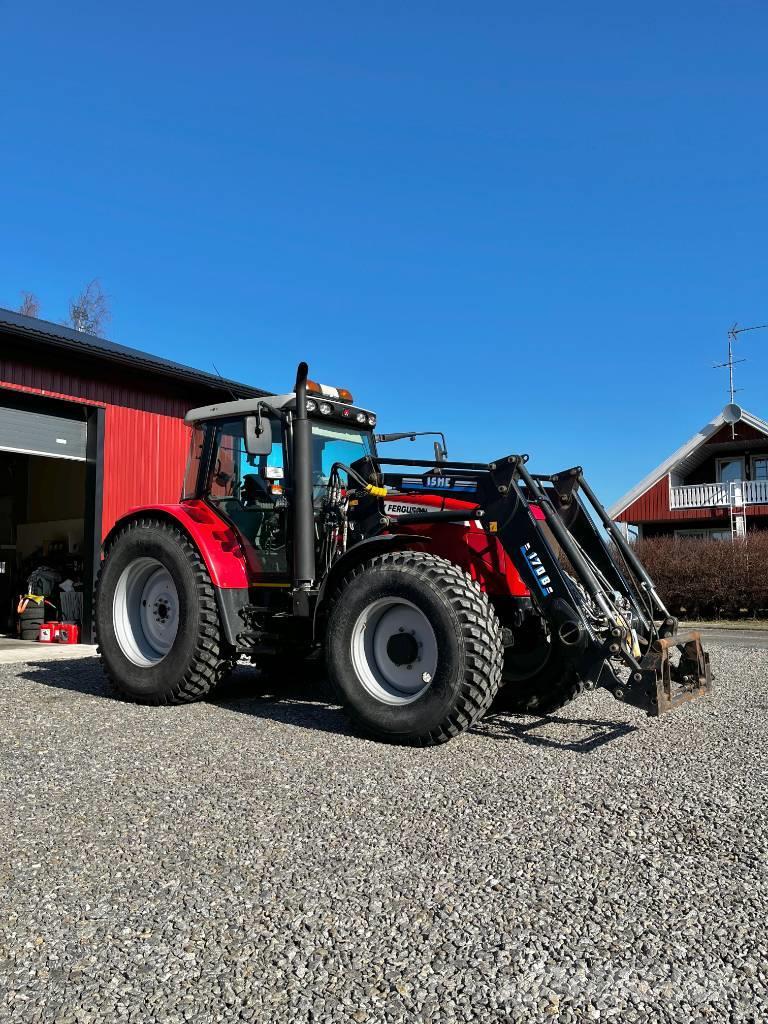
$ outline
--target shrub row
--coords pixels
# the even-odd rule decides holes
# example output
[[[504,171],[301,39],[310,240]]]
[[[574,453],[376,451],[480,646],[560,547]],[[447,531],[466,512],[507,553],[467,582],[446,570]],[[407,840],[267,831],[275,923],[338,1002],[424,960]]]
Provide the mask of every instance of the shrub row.
[[[656,583],[658,591],[672,613],[690,618],[707,618],[761,616],[768,612],[768,531],[749,533],[745,539],[732,542],[715,540],[658,538],[637,541],[637,553]]]

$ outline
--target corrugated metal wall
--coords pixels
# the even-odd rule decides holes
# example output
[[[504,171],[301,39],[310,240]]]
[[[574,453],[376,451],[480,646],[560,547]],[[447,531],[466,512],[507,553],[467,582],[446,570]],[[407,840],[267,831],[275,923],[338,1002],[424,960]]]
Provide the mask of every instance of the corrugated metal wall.
[[[132,507],[154,503],[171,503],[179,501],[189,442],[189,430],[180,418],[160,415],[114,405],[107,405],[105,421],[103,508],[103,533],[107,533],[115,521]]]

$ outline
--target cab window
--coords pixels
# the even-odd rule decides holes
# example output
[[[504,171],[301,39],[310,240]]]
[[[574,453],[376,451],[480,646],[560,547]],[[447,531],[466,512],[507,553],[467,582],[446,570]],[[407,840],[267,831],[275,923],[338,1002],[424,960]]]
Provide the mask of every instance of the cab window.
[[[252,456],[247,453],[244,440],[244,420],[238,419],[216,423],[207,497],[209,501],[217,505],[255,549],[261,559],[261,568],[264,573],[287,573],[286,535],[287,517],[285,466],[282,425],[280,420],[272,420],[272,449],[268,455]]]
[[[325,497],[331,471],[335,463],[341,463],[348,466],[373,453],[370,431],[366,432],[326,423],[312,421],[313,480],[313,488],[315,504],[321,504]],[[341,471],[341,480],[348,484],[346,472]]]

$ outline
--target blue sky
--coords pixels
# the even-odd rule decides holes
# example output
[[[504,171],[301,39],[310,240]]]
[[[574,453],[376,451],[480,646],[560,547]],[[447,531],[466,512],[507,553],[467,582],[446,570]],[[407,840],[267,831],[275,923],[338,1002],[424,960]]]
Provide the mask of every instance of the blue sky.
[[[724,357],[727,326],[768,322],[766,72],[767,9],[764,3],[401,3],[43,4],[3,3],[3,142],[0,172],[0,305],[16,308],[21,288],[38,293],[46,319],[63,319],[69,297],[94,276],[112,297],[112,339],[273,389],[288,389],[298,360],[306,357],[316,378],[350,388],[360,401],[378,409],[384,430],[443,428],[453,457],[486,458],[527,450],[541,472],[583,462],[606,501],[614,499],[720,409],[726,400],[726,377],[711,365]],[[742,336],[739,398],[751,411],[768,416],[768,331]]]

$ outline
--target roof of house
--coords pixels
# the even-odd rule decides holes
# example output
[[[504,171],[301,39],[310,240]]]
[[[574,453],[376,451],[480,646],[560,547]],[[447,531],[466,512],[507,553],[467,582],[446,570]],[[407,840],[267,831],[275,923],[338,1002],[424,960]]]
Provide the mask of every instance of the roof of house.
[[[730,422],[725,415],[727,407],[703,427],[684,444],[639,482],[608,509],[611,518],[616,518],[646,492],[670,472],[678,470],[684,473],[690,472],[705,456],[696,457],[703,445],[723,427]],[[745,410],[741,410],[740,422],[745,423],[768,436],[768,422]]]
[[[11,333],[22,336],[31,343],[37,342],[60,349],[96,357],[119,365],[128,366],[183,381],[231,392],[237,397],[263,396],[270,393],[261,389],[165,359],[158,356],[112,342],[102,338],[43,320],[23,315],[0,307],[0,335]]]

